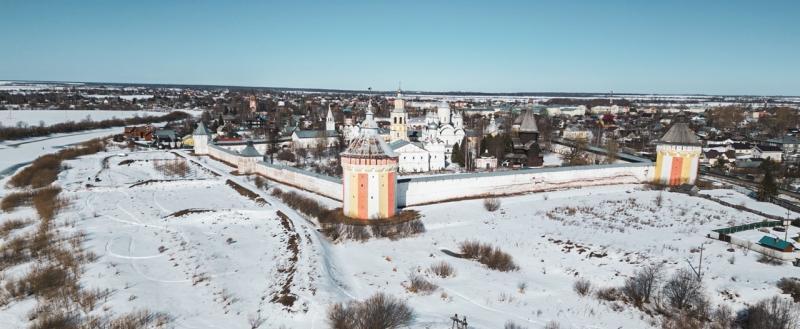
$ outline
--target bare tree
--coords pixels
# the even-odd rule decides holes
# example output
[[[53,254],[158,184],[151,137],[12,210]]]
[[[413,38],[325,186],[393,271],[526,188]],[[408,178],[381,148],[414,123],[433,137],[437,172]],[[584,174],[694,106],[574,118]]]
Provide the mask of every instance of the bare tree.
[[[609,136],[606,141],[605,146],[607,154],[606,153],[605,163],[610,164],[615,163],[618,158],[619,146],[615,138],[611,136]]]
[[[662,276],[663,268],[662,264],[659,263],[647,266],[638,271],[631,277],[626,280],[622,290],[625,295],[636,305],[639,305],[650,302],[651,297],[658,286]]]
[[[800,307],[792,301],[775,296],[769,299],[763,300],[752,306],[747,309],[747,315],[742,324],[743,329],[797,329],[800,325]]]
[[[702,281],[698,280],[693,272],[683,269],[678,269],[666,283],[662,289],[662,293],[665,300],[669,305],[679,310],[704,311],[706,304],[706,300],[703,291],[703,286]]]

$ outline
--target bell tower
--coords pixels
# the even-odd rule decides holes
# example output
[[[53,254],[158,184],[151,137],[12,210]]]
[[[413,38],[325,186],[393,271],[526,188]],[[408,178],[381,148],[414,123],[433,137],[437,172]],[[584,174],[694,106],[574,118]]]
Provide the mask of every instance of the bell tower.
[[[408,140],[407,123],[407,113],[405,109],[405,101],[402,96],[402,92],[398,87],[397,95],[394,101],[394,108],[390,115],[391,124],[390,127],[390,141],[403,140]]]

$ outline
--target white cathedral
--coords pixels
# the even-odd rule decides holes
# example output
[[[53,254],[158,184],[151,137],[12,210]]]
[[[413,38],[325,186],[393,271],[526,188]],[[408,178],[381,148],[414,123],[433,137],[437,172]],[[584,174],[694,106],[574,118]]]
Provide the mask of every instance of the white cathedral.
[[[465,132],[463,125],[463,117],[460,111],[451,112],[448,102],[441,102],[435,111],[428,111],[425,118],[425,124],[417,141],[409,141],[408,130],[408,115],[405,108],[405,101],[400,90],[398,91],[390,117],[390,146],[399,157],[398,168],[399,172],[425,172],[442,170],[451,165],[451,156],[454,145],[463,143]]]

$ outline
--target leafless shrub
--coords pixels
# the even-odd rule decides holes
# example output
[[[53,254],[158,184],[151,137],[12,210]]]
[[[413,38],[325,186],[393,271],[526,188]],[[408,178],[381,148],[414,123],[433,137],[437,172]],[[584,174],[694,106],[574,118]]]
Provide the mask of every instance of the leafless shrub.
[[[501,201],[497,198],[487,198],[483,200],[483,205],[486,210],[490,212],[493,212],[499,209],[501,205]]]
[[[583,278],[579,278],[581,279],[576,280],[573,285],[573,288],[576,293],[581,296],[586,296],[590,293],[592,286],[591,282],[588,280]]]
[[[58,198],[58,194],[61,192],[61,188],[56,186],[52,186],[50,187],[42,188],[35,191],[32,196],[32,202],[39,215],[43,221],[49,221],[60,211],[67,206],[67,201]]]
[[[658,208],[661,208],[663,203],[663,192],[659,192],[655,199],[655,203]]]
[[[554,321],[550,321],[545,325],[544,329],[560,329],[561,327],[559,323],[553,320]]]
[[[30,315],[33,321],[31,322],[30,329],[50,329],[54,328],[65,329],[76,329],[80,328],[81,321],[80,320],[80,316],[76,313],[57,307],[48,307],[45,309],[38,307]]]
[[[707,302],[703,292],[703,285],[692,272],[684,269],[679,269],[673,275],[665,284],[662,290],[662,294],[668,304],[674,308],[680,310],[690,310],[694,312],[704,312]]]
[[[595,295],[598,299],[608,301],[616,301],[620,299],[621,295],[618,289],[617,289],[613,287],[609,287],[605,288],[600,288],[596,290]]]
[[[800,325],[800,307],[791,301],[781,298],[778,295],[773,297],[763,300],[754,305],[749,307],[745,313],[745,318],[741,321],[743,329],[797,329]]]
[[[18,283],[18,289],[22,289],[23,294],[28,296],[33,295],[49,298],[55,297],[62,289],[75,292],[79,289],[77,279],[65,269],[54,265],[45,265],[47,266],[38,265]]]
[[[733,310],[729,306],[725,305],[720,305],[711,313],[710,322],[710,329],[728,329],[734,327],[735,317]]]
[[[444,261],[439,262],[431,265],[430,266],[428,271],[440,277],[445,278],[455,276],[456,273],[454,268],[448,263]]]
[[[705,329],[705,323],[704,319],[698,318],[689,313],[689,312],[677,310],[674,313],[666,314],[661,325],[661,329]]]
[[[320,218],[327,213],[329,209],[313,199],[304,196],[293,191],[285,192],[277,188],[272,191],[271,195],[280,199],[290,207],[307,216],[315,218]]]
[[[12,219],[8,219],[0,225],[0,238],[7,238],[10,233],[15,230],[20,229],[28,225],[33,221],[30,220]]]
[[[83,143],[76,147],[63,149],[58,152],[41,156],[35,159],[31,164],[12,176],[8,183],[11,187],[24,187],[29,186],[35,188],[43,187],[48,185],[56,180],[59,172],[62,170],[62,161],[76,158],[83,155],[93,154],[105,150],[106,142],[100,139],[95,139]]]
[[[408,326],[412,323],[415,317],[413,310],[404,302],[394,297],[379,293],[363,301],[354,301],[350,302],[345,305],[340,303],[334,304],[328,309],[328,321],[332,329],[376,329],[380,328],[393,329]]]
[[[782,278],[777,282],[777,286],[784,294],[788,294],[793,298],[795,302],[800,302],[800,279],[796,278],[791,278],[785,277],[787,278]]]
[[[30,241],[34,238],[32,234],[27,234],[25,235],[17,236],[8,241],[0,247],[0,268],[5,268],[25,262],[29,261],[31,257],[29,250]]]
[[[417,274],[413,273],[409,275],[409,284],[407,288],[408,291],[414,293],[418,293],[427,295],[435,291],[438,287],[437,285],[429,281],[424,277]]]
[[[254,179],[254,183],[258,189],[263,189],[268,188],[268,184],[266,179],[263,177],[259,175],[256,175]]]
[[[517,270],[518,266],[513,261],[512,256],[504,252],[498,248],[485,243],[481,243],[477,241],[463,241],[459,246],[461,253],[467,258],[474,259],[492,269],[504,272]]]
[[[167,314],[163,313],[152,312],[148,310],[138,310],[110,320],[107,326],[108,329],[142,329],[154,327],[162,327],[169,323],[172,319]]]
[[[190,168],[188,164],[185,159],[173,159],[171,160],[156,160],[152,161],[153,166],[155,170],[169,177],[186,177],[190,172]]]
[[[404,238],[425,232],[425,227],[421,220],[415,219],[413,220],[403,221],[396,223],[388,222],[390,223],[378,223],[370,225],[374,237],[379,238],[387,238],[394,240]]]
[[[11,192],[5,195],[5,196],[0,203],[0,210],[6,212],[10,212],[19,207],[27,205],[31,203],[32,192],[28,191],[21,191],[19,192]]]
[[[250,325],[250,329],[258,329],[265,321],[266,323],[266,319],[262,318],[261,313],[256,313],[258,314],[248,316],[248,324]]]
[[[509,320],[509,321],[506,322],[504,326],[504,329],[527,329],[527,327],[524,327],[513,322]]]
[[[623,286],[622,291],[624,294],[634,305],[639,306],[650,301],[650,299],[654,292],[657,288],[662,277],[663,268],[661,264],[654,264],[645,267],[638,271],[631,277],[626,280]]]
[[[98,300],[103,298],[110,293],[108,290],[103,290],[95,289],[93,290],[83,290],[77,291],[78,296],[75,300],[79,305],[82,309],[85,314],[87,314],[95,308]]]

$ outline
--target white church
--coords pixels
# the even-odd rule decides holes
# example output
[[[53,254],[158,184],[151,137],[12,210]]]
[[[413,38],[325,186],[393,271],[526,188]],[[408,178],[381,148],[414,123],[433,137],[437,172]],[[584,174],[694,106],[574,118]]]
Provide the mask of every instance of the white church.
[[[389,145],[398,156],[398,170],[402,173],[416,173],[442,170],[451,165],[451,155],[454,145],[463,142],[465,135],[463,127],[463,115],[459,112],[452,113],[448,103],[442,101],[438,106],[436,112],[430,111],[426,114],[425,123],[418,141],[410,141],[408,135],[408,115],[406,111],[402,93],[399,89],[394,102],[394,108],[391,113],[390,118],[391,129]]]

